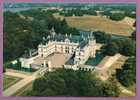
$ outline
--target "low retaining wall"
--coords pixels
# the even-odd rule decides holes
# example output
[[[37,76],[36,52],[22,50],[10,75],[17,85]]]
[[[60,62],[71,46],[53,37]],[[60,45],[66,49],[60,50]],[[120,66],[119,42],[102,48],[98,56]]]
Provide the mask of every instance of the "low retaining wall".
[[[117,54],[113,56],[109,56],[109,58],[105,59],[105,57],[102,61],[95,69],[101,70],[105,68],[108,68],[109,67],[119,59],[122,55],[118,54]]]

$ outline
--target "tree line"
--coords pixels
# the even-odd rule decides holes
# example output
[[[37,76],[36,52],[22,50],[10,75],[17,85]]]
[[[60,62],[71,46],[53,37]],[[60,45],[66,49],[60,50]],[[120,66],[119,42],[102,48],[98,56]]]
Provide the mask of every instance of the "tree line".
[[[135,32],[133,32],[131,37],[125,37],[114,39],[113,39],[112,35],[105,33],[106,32],[96,31],[98,32],[94,32],[94,37],[95,35],[96,41],[97,43],[101,43],[104,44],[102,48],[101,49],[102,52],[106,55],[112,56],[116,54],[117,53],[119,53],[125,56],[131,56],[129,57],[134,56],[135,56],[136,52],[136,45],[135,36]]]
[[[93,73],[84,71],[79,71],[81,70],[75,71],[71,69],[65,69],[61,68],[63,69],[58,69],[52,72],[47,73],[43,76],[39,78],[34,81],[33,86],[31,91],[28,91],[27,96],[77,96],[86,96],[88,97],[93,96],[102,97],[113,96],[117,97],[119,94],[119,90],[116,84],[116,79],[115,81],[112,77],[108,82],[104,82],[95,77],[95,76]]]
[[[117,69],[116,76],[116,77],[122,85],[126,86],[127,87],[131,86],[136,83],[136,58],[134,57],[132,57],[128,59],[122,67],[122,69]]]
[[[126,12],[125,10],[123,14],[123,12],[116,13],[112,13],[109,11],[107,11],[101,12],[102,17],[103,16],[107,16],[107,18],[108,18],[115,21],[121,21],[122,20],[127,16],[135,19],[136,17],[136,13],[132,13],[132,11],[126,10]]]
[[[93,9],[82,10],[77,8],[78,9],[67,10],[63,10],[65,11],[58,13],[61,15],[63,15],[67,17],[70,16],[79,16],[88,15],[92,15],[97,16],[97,14],[95,10]]]

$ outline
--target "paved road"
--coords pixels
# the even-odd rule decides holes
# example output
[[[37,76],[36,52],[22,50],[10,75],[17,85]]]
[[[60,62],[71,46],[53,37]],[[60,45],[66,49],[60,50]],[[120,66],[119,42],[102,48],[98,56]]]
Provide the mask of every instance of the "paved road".
[[[22,78],[26,78],[27,77],[31,75],[27,75],[20,73],[10,72],[6,72],[3,74],[10,76]]]
[[[132,96],[133,96],[137,95],[132,91],[129,90],[120,84],[118,84],[118,86],[122,93],[128,94]]]
[[[38,74],[41,74],[39,73],[47,69],[44,68],[42,68],[40,69],[34,73],[30,76],[24,77],[25,78],[14,85],[8,88],[8,89],[3,92],[3,95],[6,96],[11,96],[17,92],[17,91],[25,86],[34,80],[38,77]],[[103,64],[105,65],[100,68],[99,69],[99,70],[103,69],[102,70],[106,68],[108,68],[122,56],[118,54],[119,55],[117,55],[114,57],[107,60],[108,61]],[[132,92],[122,87],[120,87],[122,91],[122,92],[129,93],[134,95]],[[20,76],[18,74],[15,75]]]
[[[4,91],[3,95],[6,96],[11,96],[17,92],[18,90],[22,88],[29,83],[36,79],[36,77],[34,76],[30,76],[26,78],[25,78],[14,85],[13,85],[6,90]]]
[[[25,86],[37,78],[39,73],[43,71],[45,71],[43,70],[47,68],[43,68],[39,69],[39,70],[35,72],[30,76],[25,77],[24,79],[18,82],[14,85],[13,85],[4,91],[3,94],[5,96],[11,96],[17,92],[17,91]]]
[[[106,76],[104,75],[105,71],[107,71],[116,61],[122,57],[122,55],[118,54],[114,55],[116,56],[111,57],[107,57],[100,63],[98,67],[96,67],[96,71],[99,71],[97,72],[98,74],[101,73],[100,77],[103,77],[100,79],[104,80],[108,79],[104,77]],[[118,85],[118,86],[122,93],[128,94],[132,96],[135,96],[135,93],[129,90],[123,86],[119,84]],[[103,76],[102,74],[103,72]]]
[[[94,69],[99,70],[104,70],[110,68],[108,67],[112,67],[110,66],[115,63],[118,59],[121,59],[119,58],[123,55],[117,54],[116,55],[109,57],[104,58],[100,64]]]
[[[104,58],[98,66],[96,66],[94,72],[98,73],[97,74],[97,78],[98,77],[103,80],[105,81],[106,80],[109,78],[108,73],[110,67],[115,63],[116,63],[117,60],[121,58],[122,55],[118,54],[117,54],[113,56],[108,56]]]

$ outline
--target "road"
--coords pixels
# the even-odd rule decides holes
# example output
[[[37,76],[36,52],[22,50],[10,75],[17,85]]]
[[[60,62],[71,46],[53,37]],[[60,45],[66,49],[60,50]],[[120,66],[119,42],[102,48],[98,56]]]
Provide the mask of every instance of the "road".
[[[108,56],[102,60],[102,62],[98,65],[99,66],[95,68],[98,70],[102,70],[110,68],[112,64],[113,64],[119,59],[121,59],[119,58],[123,55],[117,54],[113,56]]]
[[[135,96],[137,94],[133,92],[134,91],[129,90],[123,86],[119,83],[117,84],[121,92],[127,94],[131,96]]]
[[[16,85],[13,85],[4,91],[3,94],[5,96],[11,96],[17,92],[17,91],[25,86],[34,80],[39,76],[37,75],[41,73],[39,72],[45,71],[46,68],[42,68],[32,74],[31,76],[24,77],[24,79],[23,79],[15,84]],[[16,75],[17,75],[17,74],[16,73]],[[19,76],[19,75],[18,74],[18,76]]]
[[[26,78],[27,77],[31,75],[27,75],[20,73],[10,72],[6,72],[3,74],[10,76],[22,78]]]
[[[97,76],[104,81],[106,81],[109,77],[109,71],[107,70],[111,70],[110,67],[112,67],[113,64],[117,64],[116,62],[122,58],[123,56],[119,54],[114,55],[116,56],[111,57],[107,57],[97,66],[99,67],[96,67]],[[123,93],[127,94],[131,96],[135,96],[136,94],[132,91],[129,90],[120,84],[118,82],[117,86],[118,84],[118,87],[122,93]],[[124,65],[124,63],[126,59],[126,57],[124,60],[124,57],[122,61],[124,61],[124,62],[119,64],[122,66],[123,63]],[[115,65],[117,66],[119,65]],[[112,75],[111,73],[110,75]]]
[[[14,75],[14,73],[6,73],[8,74],[6,75],[10,75],[16,76],[23,77],[23,79],[22,80],[18,82],[14,85],[5,90],[3,93],[4,96],[10,96],[14,95],[17,91],[24,87],[28,84],[36,79],[40,73],[43,73],[41,72],[48,70],[45,68],[40,68],[39,70],[35,72],[31,75],[30,76],[28,75],[29,76],[23,75],[23,76],[20,74],[15,73],[16,74]],[[102,63],[99,67],[101,68],[97,69],[96,68],[96,72],[98,69],[98,72],[101,72],[106,69],[109,69],[111,65],[117,61],[117,60],[122,56],[118,54],[115,56],[110,58],[110,57],[105,60],[104,63]],[[124,93],[129,93],[127,94],[135,95],[135,93],[133,93],[133,92],[126,89],[125,87],[119,86],[120,90]]]

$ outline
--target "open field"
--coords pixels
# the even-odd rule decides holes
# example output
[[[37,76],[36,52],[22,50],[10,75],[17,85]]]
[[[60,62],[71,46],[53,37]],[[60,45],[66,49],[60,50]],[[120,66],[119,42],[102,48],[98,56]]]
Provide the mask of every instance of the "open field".
[[[20,80],[22,79],[20,78],[6,75],[4,75],[3,80],[3,90],[4,90],[8,88],[13,85]]]
[[[132,25],[132,22],[133,24],[135,20],[131,18],[128,18],[128,17],[121,21],[113,21],[105,17],[101,16],[95,16],[85,15],[81,17],[66,17],[65,18],[68,23],[71,27],[75,27],[79,29],[94,31],[102,31],[112,34],[127,36],[130,36],[134,29]],[[62,16],[58,14],[54,14],[55,17],[58,18],[63,19],[64,17],[65,16]]]

